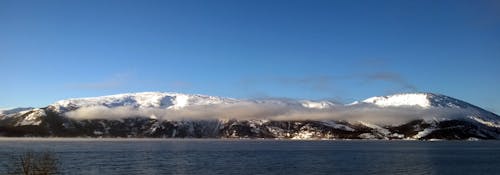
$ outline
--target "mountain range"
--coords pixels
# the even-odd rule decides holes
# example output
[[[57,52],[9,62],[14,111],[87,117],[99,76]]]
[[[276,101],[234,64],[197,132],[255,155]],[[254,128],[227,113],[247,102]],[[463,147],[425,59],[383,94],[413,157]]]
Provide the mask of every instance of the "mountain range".
[[[17,108],[0,111],[0,136],[15,137],[122,137],[189,138],[263,138],[286,139],[388,139],[427,140],[438,139],[455,140],[500,139],[500,116],[458,99],[435,93],[408,93],[374,97],[348,104],[343,104],[331,101],[300,100],[288,99],[236,99],[202,95],[156,92],[142,92],[96,97],[61,100],[42,108]]]

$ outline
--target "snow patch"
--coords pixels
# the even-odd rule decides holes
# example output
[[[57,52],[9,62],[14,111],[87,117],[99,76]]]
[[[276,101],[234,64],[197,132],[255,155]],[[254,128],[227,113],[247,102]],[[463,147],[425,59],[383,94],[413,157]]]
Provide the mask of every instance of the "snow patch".
[[[362,133],[364,134],[360,134],[359,137],[363,139],[376,139],[378,138],[374,135],[370,133]]]
[[[299,132],[298,131],[297,135],[296,135],[290,139],[297,140],[312,139],[315,134],[315,132],[311,131],[304,130]]]
[[[422,138],[424,137],[436,130],[435,128],[428,128],[424,129],[425,130],[419,132],[411,138],[418,139]]]
[[[315,101],[303,100],[302,102],[301,100],[301,105],[306,108],[318,109],[322,109],[329,108],[335,105],[331,102],[327,101]]]
[[[24,117],[22,121],[17,123],[16,126],[34,125],[40,125],[42,121],[41,117],[46,116],[46,114],[44,110],[40,109],[35,109],[34,111],[29,114],[25,117]]]
[[[400,106],[418,106],[423,108],[427,108],[431,107],[431,103],[428,99],[428,94],[420,93],[412,93],[410,94],[398,94],[394,95],[386,96],[375,97],[369,98],[363,101],[364,103],[368,103],[376,105],[382,107],[387,107],[391,106],[395,107]]]
[[[322,121],[323,124],[330,127],[337,129],[348,131],[354,131],[356,130],[350,127],[345,125],[339,124],[334,121],[324,120],[326,121]]]
[[[490,127],[500,128],[500,123],[493,121],[489,121],[482,119],[478,117],[472,116],[470,116],[471,119],[482,124],[486,125]]]
[[[386,136],[392,133],[388,130],[377,125],[372,124],[361,121],[359,121],[359,123],[370,128],[374,129],[378,132]]]

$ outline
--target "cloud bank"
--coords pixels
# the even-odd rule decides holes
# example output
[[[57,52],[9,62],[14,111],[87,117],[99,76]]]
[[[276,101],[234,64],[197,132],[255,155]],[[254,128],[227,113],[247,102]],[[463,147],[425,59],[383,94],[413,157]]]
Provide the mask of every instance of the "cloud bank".
[[[126,118],[137,117],[153,118],[160,120],[172,120],[176,121],[185,120],[226,120],[230,119],[247,120],[261,119],[272,120],[332,120],[352,122],[362,121],[382,125],[396,125],[405,123],[415,119],[434,120],[451,119],[455,118],[466,117],[466,111],[462,111],[457,109],[451,109],[439,108],[425,109],[418,107],[387,107],[383,108],[365,104],[346,106],[341,106],[322,109],[307,108],[300,106],[281,103],[270,103],[240,102],[239,103],[229,104],[204,105],[190,106],[184,108],[178,109],[144,108],[136,108],[128,106],[116,107],[111,108],[104,106],[99,106],[83,107],[76,110],[65,113],[67,117],[75,119],[112,119],[117,120]]]

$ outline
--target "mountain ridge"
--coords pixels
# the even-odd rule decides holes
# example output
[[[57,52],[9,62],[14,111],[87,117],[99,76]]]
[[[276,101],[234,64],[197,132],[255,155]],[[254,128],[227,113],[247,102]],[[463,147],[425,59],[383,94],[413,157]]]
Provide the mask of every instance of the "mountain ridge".
[[[60,100],[43,108],[34,108],[0,115],[0,135],[9,136],[64,136],[111,137],[213,137],[239,138],[243,137],[256,138],[311,139],[464,139],[472,138],[485,139],[500,139],[500,116],[458,99],[435,93],[409,93],[372,97],[356,103],[348,104],[340,104],[330,101],[279,99],[263,99],[259,100],[226,98],[207,95],[157,92],[140,92],[96,97],[76,98]]]

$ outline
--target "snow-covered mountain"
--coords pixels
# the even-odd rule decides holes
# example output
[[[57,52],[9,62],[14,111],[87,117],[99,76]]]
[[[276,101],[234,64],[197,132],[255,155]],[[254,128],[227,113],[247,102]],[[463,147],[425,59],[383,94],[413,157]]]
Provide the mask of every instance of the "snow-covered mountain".
[[[238,99],[201,95],[154,92],[142,92],[96,97],[61,100],[42,108],[31,108],[2,111],[0,115],[0,135],[11,136],[44,136],[137,137],[232,137],[302,139],[500,139],[500,116],[460,100],[443,95],[430,93],[409,93],[375,97],[345,105],[330,101],[297,100],[287,99]]]
[[[467,108],[471,107],[478,108],[463,101],[449,97],[444,95],[429,93],[407,93],[403,94],[398,94],[387,96],[382,96],[372,97],[362,101],[365,103],[370,103],[382,107],[388,107],[409,106],[416,106],[424,108],[440,107],[457,108]]]
[[[495,114],[463,101],[450,97],[444,95],[429,93],[409,93],[405,94],[398,94],[387,96],[382,96],[369,98],[363,101],[363,103],[372,104],[379,107],[419,107],[425,110],[434,109],[441,109],[449,111],[456,111],[458,115],[462,114],[459,119],[471,119],[477,122],[485,124],[493,127],[500,128],[500,120],[499,116]],[[457,119],[456,116],[441,116],[445,119]]]
[[[336,103],[329,101],[296,100],[284,99],[272,99],[250,100],[244,100],[211,96],[195,94],[197,95],[174,93],[149,92],[144,92],[140,93],[131,93],[97,97],[68,99],[57,101],[55,104],[48,105],[58,112],[63,112],[84,107],[103,106],[110,108],[117,107],[122,107],[126,106],[136,108],[146,108],[169,109],[180,109],[191,106],[213,105],[242,103],[267,104],[277,104],[289,106],[302,106],[300,107],[319,109],[330,108],[336,105]]]
[[[148,108],[171,109],[179,109],[187,106],[194,105],[224,104],[226,104],[238,102],[238,100],[229,98],[224,98],[202,95],[194,95],[175,93],[147,92],[143,92],[141,93],[131,93],[97,97],[68,99],[58,101],[55,103],[50,105],[56,112],[66,112],[66,111],[83,107],[98,106],[105,106],[110,108],[128,106],[136,108]]]

